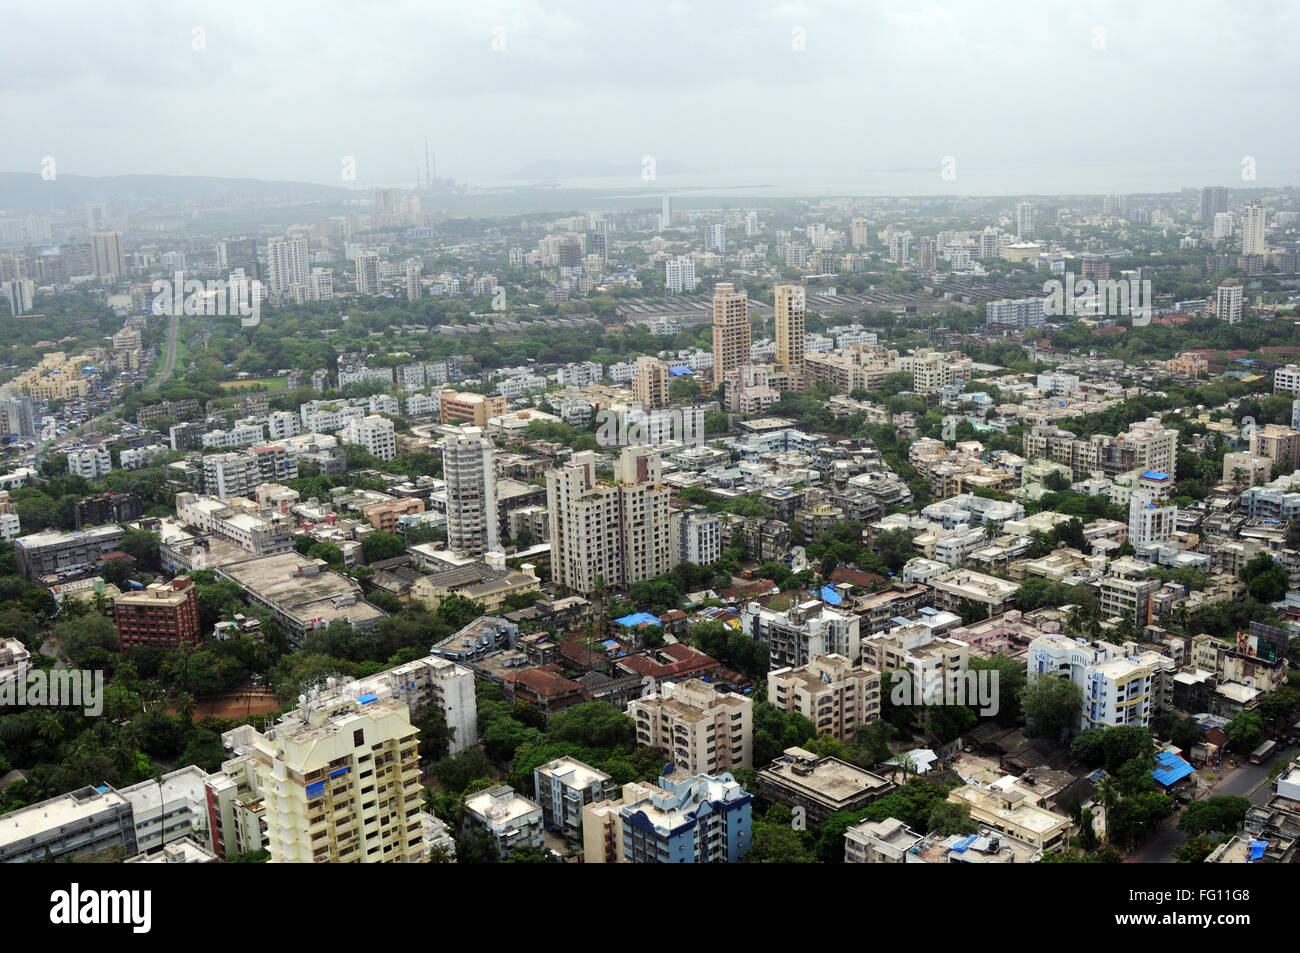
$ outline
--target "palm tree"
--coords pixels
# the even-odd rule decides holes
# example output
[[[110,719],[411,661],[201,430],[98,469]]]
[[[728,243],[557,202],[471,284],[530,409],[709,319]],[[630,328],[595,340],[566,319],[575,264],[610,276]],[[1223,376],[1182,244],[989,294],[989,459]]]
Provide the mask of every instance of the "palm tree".
[[[193,695],[188,692],[182,692],[177,699],[177,706],[178,712],[186,723],[192,723],[193,715],[197,707],[197,703]]]
[[[42,711],[37,730],[41,738],[52,746],[64,735],[63,725],[58,713],[52,710]]]
[[[1096,787],[1096,792],[1101,801],[1104,813],[1105,823],[1105,831],[1104,844],[1109,844],[1111,812],[1120,799],[1120,794],[1112,779],[1108,776],[1104,776],[1098,783]]]

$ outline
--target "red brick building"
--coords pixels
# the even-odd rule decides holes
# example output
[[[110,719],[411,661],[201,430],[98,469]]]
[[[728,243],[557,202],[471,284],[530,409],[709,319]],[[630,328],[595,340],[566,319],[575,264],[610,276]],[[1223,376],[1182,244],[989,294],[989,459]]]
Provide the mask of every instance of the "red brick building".
[[[166,648],[176,648],[185,643],[197,643],[201,637],[196,587],[188,576],[178,576],[170,584],[155,583],[142,590],[126,593],[114,599],[115,621],[122,647],[143,646]]]

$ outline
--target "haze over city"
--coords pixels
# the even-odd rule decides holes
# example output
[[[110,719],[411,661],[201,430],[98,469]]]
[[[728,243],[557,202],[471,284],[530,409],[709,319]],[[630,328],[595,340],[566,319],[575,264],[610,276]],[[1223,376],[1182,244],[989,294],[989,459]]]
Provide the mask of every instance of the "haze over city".
[[[585,182],[604,188],[638,187],[645,155],[697,171],[658,174],[663,187],[764,188],[770,193],[993,194],[1107,191],[1169,191],[1239,176],[1243,155],[1257,158],[1257,184],[1277,187],[1297,180],[1298,132],[1284,117],[1292,106],[1296,6],[1285,3],[1042,3],[1037,4],[640,2],[313,4],[309,13],[238,0],[227,4],[181,3],[160,8],[81,2],[24,5],[5,13],[12,42],[0,67],[0,113],[22,119],[22,133],[0,141],[0,170],[37,173],[42,156],[55,156],[64,173],[97,176],[131,174],[206,175],[339,184],[342,157],[356,159],[355,186],[412,186],[428,139],[440,174],[475,186],[518,182],[513,173],[538,160],[615,163],[627,170]],[[1210,44],[1231,70],[1191,68],[1187,55]],[[955,158],[955,177],[940,178],[942,157]]]

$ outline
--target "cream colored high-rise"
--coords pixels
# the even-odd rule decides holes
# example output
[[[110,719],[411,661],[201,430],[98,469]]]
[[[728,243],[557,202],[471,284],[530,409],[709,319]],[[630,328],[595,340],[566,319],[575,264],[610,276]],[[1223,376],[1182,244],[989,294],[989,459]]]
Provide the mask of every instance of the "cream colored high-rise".
[[[575,453],[565,465],[546,474],[552,555],[553,580],[583,594],[592,592],[600,580],[608,587],[619,588],[669,572],[674,565],[668,487],[661,485],[662,466],[656,453],[646,446],[625,447],[615,467],[615,484],[599,482],[595,476],[596,458],[592,451]]]
[[[423,860],[418,733],[409,720],[407,705],[402,700],[355,697],[346,684],[321,690],[264,735],[249,729],[248,746],[265,804],[267,849],[276,863],[414,863]]]
[[[713,302],[713,383],[715,388],[721,385],[728,371],[750,362],[751,332],[748,315],[748,300],[746,292],[737,292],[731,282],[715,284]]]
[[[1266,234],[1266,211],[1263,205],[1256,203],[1252,203],[1245,206],[1241,214],[1241,251],[1242,255],[1253,254],[1263,254],[1267,251]]]
[[[641,404],[645,410],[667,407],[669,403],[669,389],[670,383],[668,366],[655,358],[646,356],[637,358],[632,385],[633,399]]]
[[[792,374],[801,374],[804,367],[805,339],[805,288],[796,284],[777,284],[774,290],[775,330],[775,362]]]

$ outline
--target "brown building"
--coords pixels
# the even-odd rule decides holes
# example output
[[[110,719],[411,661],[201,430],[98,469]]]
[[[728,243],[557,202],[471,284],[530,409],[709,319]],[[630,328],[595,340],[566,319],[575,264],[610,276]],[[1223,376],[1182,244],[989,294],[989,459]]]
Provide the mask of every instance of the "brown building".
[[[424,500],[413,497],[407,497],[371,504],[362,508],[362,514],[379,531],[396,534],[399,530],[399,517],[425,512]]]
[[[584,685],[565,677],[556,663],[506,674],[503,687],[506,700],[511,703],[522,702],[548,717],[565,708],[589,700],[589,695]]]
[[[188,576],[178,576],[169,584],[155,583],[142,590],[123,594],[114,599],[115,621],[122,647],[143,646],[166,648],[176,648],[185,643],[197,643],[201,637],[196,587]]]

